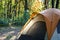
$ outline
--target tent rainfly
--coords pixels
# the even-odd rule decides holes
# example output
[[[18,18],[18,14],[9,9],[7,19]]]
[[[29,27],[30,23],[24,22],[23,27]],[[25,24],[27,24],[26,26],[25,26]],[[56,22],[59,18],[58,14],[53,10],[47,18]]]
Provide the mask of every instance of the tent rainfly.
[[[55,31],[57,27],[60,28],[60,10],[59,9],[51,8],[49,9],[47,9],[41,12],[37,13],[37,15],[33,18],[30,20],[28,20],[28,21],[24,26],[20,32],[18,39],[19,40],[53,40],[54,38]],[[59,34],[60,30],[60,29],[58,30],[57,28]],[[57,40],[58,40],[58,39],[54,39]],[[35,11],[34,13],[36,13]],[[47,37],[46,35],[47,33]],[[58,37],[60,38],[60,36]],[[60,40],[60,39],[59,39],[59,40]]]

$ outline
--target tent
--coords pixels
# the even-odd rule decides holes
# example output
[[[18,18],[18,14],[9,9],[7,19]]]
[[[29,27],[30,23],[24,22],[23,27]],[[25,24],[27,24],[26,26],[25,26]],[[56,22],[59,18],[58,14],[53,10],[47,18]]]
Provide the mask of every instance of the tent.
[[[60,36],[58,36],[58,35],[60,32],[60,10],[59,9],[51,8],[49,9],[47,9],[41,12],[37,13],[38,14],[34,16],[31,20],[29,19],[28,21],[24,26],[20,32],[18,39],[19,40],[55,40],[53,39],[58,40],[59,40]],[[34,13],[35,13],[35,12],[34,11]],[[57,30],[57,31],[56,32],[56,30]],[[58,34],[57,33],[58,31]],[[55,38],[56,38],[57,39],[55,39]]]
[[[60,22],[59,23],[60,19],[60,10],[56,9],[52,8],[54,9],[48,9],[42,12],[41,14],[45,17],[46,25],[48,36],[48,40],[51,40],[52,35],[53,35],[56,28],[58,26],[60,27]],[[59,36],[59,38],[60,38],[60,37]],[[58,25],[58,24],[59,24],[59,25]]]

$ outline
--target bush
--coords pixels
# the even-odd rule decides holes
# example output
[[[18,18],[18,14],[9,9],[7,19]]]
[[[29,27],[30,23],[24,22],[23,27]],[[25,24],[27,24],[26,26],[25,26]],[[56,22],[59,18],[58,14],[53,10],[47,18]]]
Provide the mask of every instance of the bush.
[[[8,24],[7,19],[6,21],[2,20],[0,20],[0,26],[9,26],[9,22]]]

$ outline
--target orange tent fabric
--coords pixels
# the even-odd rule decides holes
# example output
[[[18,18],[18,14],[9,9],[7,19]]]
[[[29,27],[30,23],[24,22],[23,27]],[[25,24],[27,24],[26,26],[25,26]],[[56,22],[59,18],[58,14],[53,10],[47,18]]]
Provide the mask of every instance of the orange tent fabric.
[[[48,9],[47,9],[39,13],[44,16],[46,24],[48,35],[48,40],[50,40],[56,27],[58,22],[60,19],[60,10],[59,9],[52,8]]]
[[[40,13],[40,16],[41,14],[44,18],[46,23],[46,25],[48,36],[48,40],[51,40],[52,34],[53,36],[54,31],[57,26],[58,22],[60,19],[60,10],[59,9],[51,8],[49,9],[47,9],[41,12]],[[30,21],[32,19],[29,19],[29,20],[24,26],[20,33],[24,32],[22,31]],[[39,13],[35,12],[33,12],[38,14],[39,14]],[[34,13],[34,15],[35,15],[35,14]],[[33,19],[33,16],[32,17]]]

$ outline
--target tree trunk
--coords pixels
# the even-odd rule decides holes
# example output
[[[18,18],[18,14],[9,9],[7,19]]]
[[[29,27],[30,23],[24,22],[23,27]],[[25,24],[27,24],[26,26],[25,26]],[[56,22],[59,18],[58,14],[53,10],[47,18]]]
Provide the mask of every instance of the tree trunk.
[[[56,8],[60,7],[59,6],[59,0],[56,0]]]
[[[54,1],[56,0],[52,0],[52,8],[54,8]]]
[[[27,0],[25,0],[24,11],[24,20],[26,23],[27,19],[27,13],[28,7]]]
[[[48,1],[49,0],[45,0],[45,7],[47,10]]]

